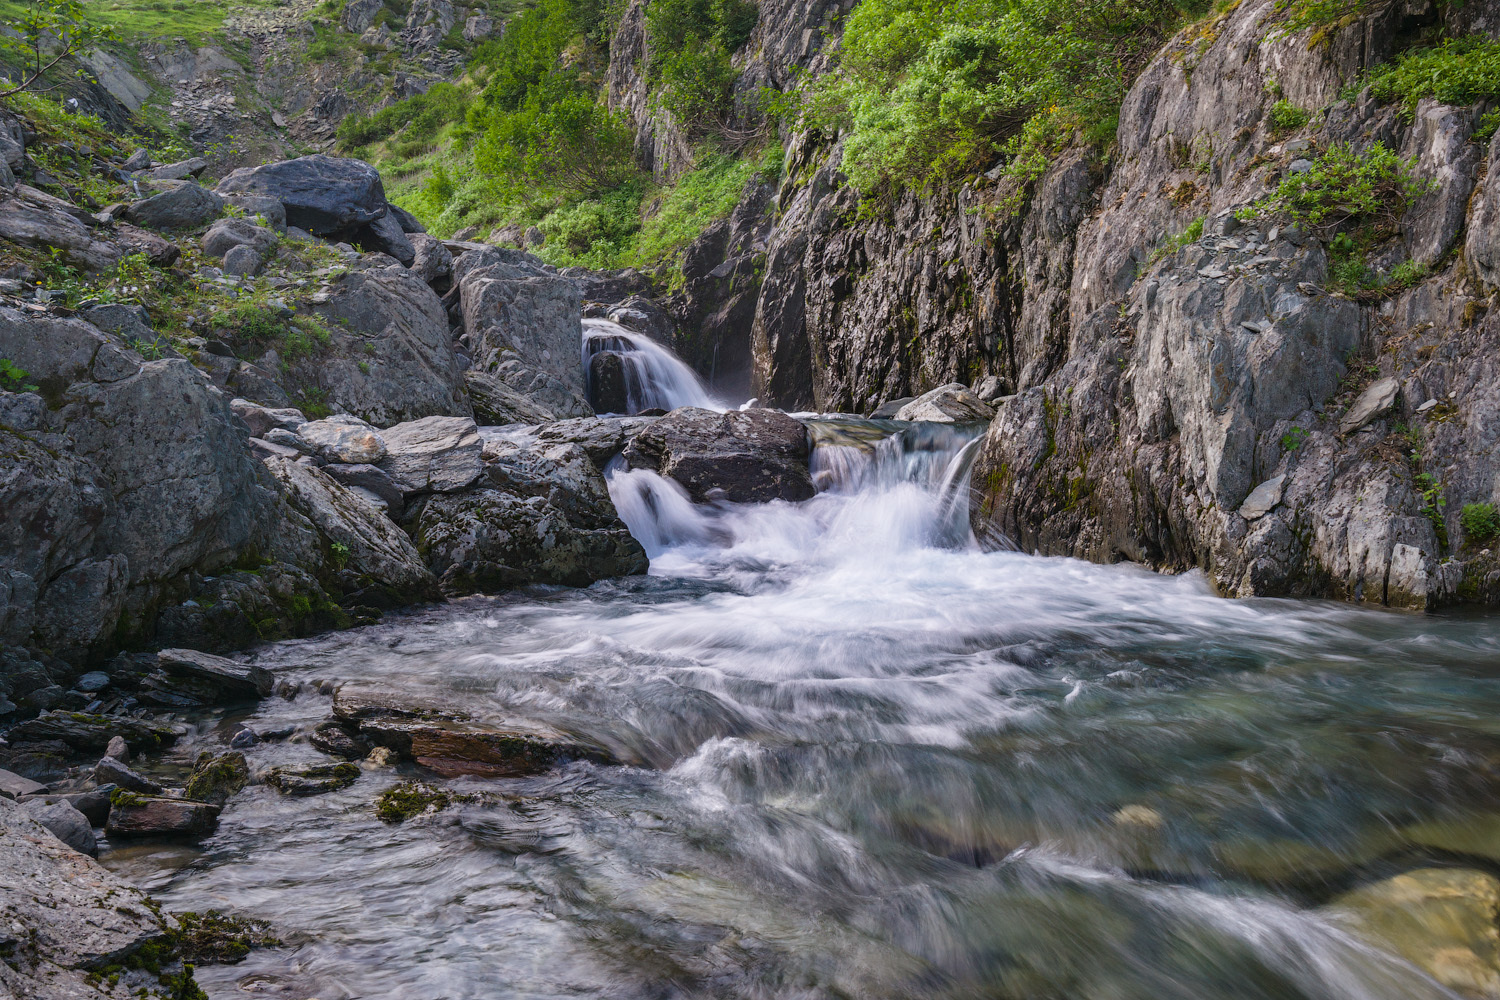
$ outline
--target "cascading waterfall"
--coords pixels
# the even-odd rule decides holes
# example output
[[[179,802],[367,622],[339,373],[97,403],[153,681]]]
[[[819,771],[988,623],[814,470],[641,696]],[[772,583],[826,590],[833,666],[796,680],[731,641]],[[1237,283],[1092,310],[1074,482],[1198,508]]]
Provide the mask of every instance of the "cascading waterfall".
[[[681,406],[694,406],[722,410],[727,406],[710,394],[692,369],[667,348],[610,320],[586,317],[583,321],[582,355],[590,400],[610,411],[612,404],[624,403],[623,413],[633,414],[652,409],[670,410]],[[618,357],[618,372],[623,385],[609,387],[600,384],[602,377],[594,358],[607,355]]]

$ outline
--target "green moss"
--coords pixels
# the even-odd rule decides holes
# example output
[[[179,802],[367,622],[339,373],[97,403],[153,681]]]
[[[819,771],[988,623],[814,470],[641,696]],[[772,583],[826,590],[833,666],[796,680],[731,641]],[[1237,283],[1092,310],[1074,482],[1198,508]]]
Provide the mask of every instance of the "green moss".
[[[122,808],[128,808],[141,805],[148,801],[148,797],[118,787],[110,796],[111,806]]]
[[[248,764],[243,754],[236,751],[217,756],[205,750],[197,759],[194,770],[185,787],[186,798],[207,802],[222,804],[231,796],[244,788],[249,778]]]
[[[376,816],[386,823],[399,823],[428,811],[437,812],[449,807],[454,798],[450,793],[419,781],[407,781],[384,790],[376,799]]]
[[[213,910],[202,913],[190,912],[176,914],[179,927],[172,937],[182,957],[187,960],[202,963],[234,964],[243,960],[253,949],[279,946],[282,942],[270,933],[270,925],[263,921],[237,917]]]

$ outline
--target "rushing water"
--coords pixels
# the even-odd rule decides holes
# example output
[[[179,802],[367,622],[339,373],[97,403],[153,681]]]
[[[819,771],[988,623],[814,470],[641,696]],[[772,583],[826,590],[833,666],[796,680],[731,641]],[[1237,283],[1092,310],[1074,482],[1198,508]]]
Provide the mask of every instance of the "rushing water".
[[[1451,995],[1414,968],[1367,945],[1319,907],[1342,890],[1435,860],[1495,868],[1500,844],[1460,833],[1500,816],[1500,627],[1495,620],[1410,616],[1315,602],[1218,599],[1202,580],[975,547],[955,511],[973,445],[949,429],[847,421],[818,424],[815,469],[826,491],[802,505],[696,507],[652,473],[615,471],[611,485],[621,513],[653,555],[650,577],[457,601],[368,628],[265,648],[259,661],[305,686],[295,701],[268,700],[249,721],[258,728],[311,727],[329,714],[316,680],[379,679],[477,713],[540,717],[600,740],[633,766],[571,764],[541,778],[452,782],[493,798],[392,827],[375,821],[371,800],[405,773],[372,770],[343,792],[301,800],[255,785],[232,801],[202,853],[153,847],[108,858],[175,909],[220,908],[273,920],[288,945],[198,973],[213,996],[464,998],[879,997],[1154,1000],[1225,998],[1433,998]],[[251,749],[254,766],[324,759],[302,742]],[[179,750],[185,758],[225,738],[223,727]]]
[[[583,324],[582,358],[585,372],[591,372],[590,362],[597,353],[610,352],[619,355],[623,368],[628,414],[635,414],[648,409],[668,410],[683,406],[695,406],[722,410],[726,406],[707,391],[694,371],[667,348],[610,320],[599,318],[584,318]]]

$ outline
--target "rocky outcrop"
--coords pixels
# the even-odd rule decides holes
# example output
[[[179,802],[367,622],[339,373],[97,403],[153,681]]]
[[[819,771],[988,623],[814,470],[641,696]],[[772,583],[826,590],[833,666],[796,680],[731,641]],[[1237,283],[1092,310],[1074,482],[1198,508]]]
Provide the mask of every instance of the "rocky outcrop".
[[[763,502],[776,499],[795,501],[811,498],[816,492],[807,466],[810,447],[805,425],[778,410],[754,409],[721,413],[689,406],[671,412],[636,435],[625,448],[624,455],[631,467],[649,469],[679,482],[695,501]]]

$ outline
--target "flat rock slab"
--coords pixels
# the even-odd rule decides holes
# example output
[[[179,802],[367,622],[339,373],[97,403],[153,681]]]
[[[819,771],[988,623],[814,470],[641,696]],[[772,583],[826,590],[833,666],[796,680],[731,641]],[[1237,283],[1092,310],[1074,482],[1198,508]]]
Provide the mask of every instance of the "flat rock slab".
[[[1272,510],[1281,502],[1286,475],[1281,475],[1261,483],[1249,494],[1238,510],[1240,515],[1248,520],[1256,520]]]
[[[120,794],[112,805],[106,825],[106,831],[112,837],[155,836],[177,836],[196,837],[211,834],[216,828],[221,807],[214,804],[183,799]]]
[[[903,405],[895,415],[896,420],[948,423],[988,423],[995,415],[994,408],[982,400],[965,386],[958,383],[951,383],[932,390]]]
[[[362,772],[358,764],[347,762],[333,764],[323,764],[298,767],[294,766],[271,767],[265,778],[266,783],[286,795],[305,796],[329,793],[352,785]]]
[[[155,751],[174,744],[180,734],[176,729],[160,724],[116,716],[101,716],[53,710],[13,726],[7,735],[11,743],[38,743],[52,741],[60,742],[76,750],[104,753],[114,735],[123,738],[133,753]]]
[[[482,442],[475,422],[472,418],[433,416],[398,424],[382,431],[388,454],[378,464],[405,493],[446,492],[461,490],[474,483],[483,472]]]
[[[352,415],[340,414],[300,425],[295,432],[314,447],[321,456],[330,462],[355,465],[376,463],[386,456],[387,450],[384,439],[372,425]]]
[[[808,468],[809,436],[804,424],[778,410],[756,409],[719,413],[702,408],[684,407],[669,413],[638,434],[624,449],[624,456],[632,468],[649,469],[679,482],[696,502],[721,499],[733,502],[798,501],[808,499],[816,493]]]
[[[376,745],[383,746],[445,777],[472,775],[491,777],[515,777],[541,773],[567,760],[587,759],[602,763],[614,763],[609,752],[540,722],[521,719],[498,721],[477,720],[456,711],[441,708],[386,690],[346,685],[334,695],[334,716],[345,726]]]
[[[23,795],[31,795],[41,793],[47,789],[45,785],[6,770],[0,769],[0,798],[14,800]]]
[[[224,657],[187,649],[168,649],[158,652],[158,668],[191,693],[206,700],[253,700],[270,695],[274,682],[273,674],[261,667],[238,662]]]
[[[1374,419],[1389,411],[1395,402],[1400,390],[1400,384],[1396,378],[1383,378],[1368,386],[1355,401],[1340,423],[1340,434],[1347,435],[1353,433]]]

